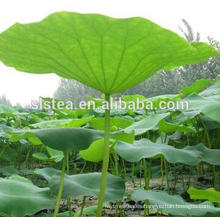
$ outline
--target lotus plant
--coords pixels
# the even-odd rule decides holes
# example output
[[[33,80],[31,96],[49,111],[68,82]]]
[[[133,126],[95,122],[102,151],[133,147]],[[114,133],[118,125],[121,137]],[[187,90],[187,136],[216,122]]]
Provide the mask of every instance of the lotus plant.
[[[197,42],[189,43],[172,31],[165,29],[154,23],[144,18],[138,17],[119,19],[97,14],[81,14],[73,12],[58,12],[48,16],[43,20],[39,22],[27,24],[15,24],[7,30],[0,34],[0,60],[6,65],[15,68],[20,71],[40,74],[55,73],[64,78],[76,80],[105,94],[105,100],[109,103],[111,95],[123,91],[136,85],[151,76],[159,70],[169,70],[176,67],[188,64],[194,64],[204,61],[210,57],[220,55],[217,51],[205,43]],[[107,174],[109,161],[110,133],[110,110],[108,107],[105,111],[104,150],[101,181],[98,202],[97,216],[101,217],[106,188]]]

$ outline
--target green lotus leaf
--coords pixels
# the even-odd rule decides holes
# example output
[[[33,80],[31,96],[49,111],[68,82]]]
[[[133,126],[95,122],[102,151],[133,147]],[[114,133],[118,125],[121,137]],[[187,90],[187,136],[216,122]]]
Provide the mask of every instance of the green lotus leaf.
[[[188,195],[189,193],[191,199],[204,200],[209,200],[211,202],[215,202],[220,204],[220,192],[215,190],[214,188],[211,188],[203,190],[197,189],[193,187],[190,187],[187,192],[188,192]]]
[[[194,94],[185,98],[184,100],[188,102],[189,110],[197,111],[201,113],[218,122],[220,122],[220,113],[219,115],[220,107],[220,93],[219,95],[207,96],[203,96],[195,94]]]
[[[147,139],[142,139],[134,142],[134,144],[131,144],[123,142],[118,142],[116,145],[116,150],[119,155],[125,160],[131,162],[137,162],[141,160],[143,158],[152,158],[163,157],[170,163],[181,163],[189,165],[196,165],[201,161],[200,158],[202,155],[202,153],[197,151],[193,151],[184,149],[177,149],[171,146],[164,144],[162,144],[154,143]]]
[[[163,28],[156,24],[146,19],[139,17],[120,19],[113,18],[97,14],[82,14],[71,12],[58,12],[50,15],[40,22],[25,24],[21,24],[17,23],[2,33],[0,35],[0,60],[5,64],[9,66],[14,67],[18,70],[33,73],[55,73],[62,77],[76,80],[82,83],[101,91],[106,94],[111,94],[123,91],[134,86],[149,77],[157,71],[162,69],[167,70],[187,64],[192,64],[201,62],[212,56],[216,56],[220,54],[207,44],[198,42],[189,43],[175,33]]]
[[[98,162],[103,160],[104,148],[104,139],[100,139],[95,141],[89,146],[90,147],[86,149],[79,152],[79,154],[84,160],[94,162]]]
[[[17,141],[25,138],[33,140],[33,138],[36,145],[43,144],[51,148],[62,151],[78,151],[83,150],[89,147],[90,144],[94,141],[98,139],[103,138],[103,132],[90,129],[80,128],[49,128],[47,129],[35,129],[24,131],[18,131],[13,133],[11,138],[9,139],[12,141]]]
[[[71,128],[75,127],[79,127],[85,124],[90,121],[93,117],[91,115],[91,117],[76,119],[59,119],[55,120],[43,121],[38,123],[32,124],[30,125],[34,128],[56,128],[67,127]]]
[[[71,197],[76,198],[74,197],[83,196],[92,196],[97,197],[100,189],[101,173],[94,172],[94,173],[81,174],[75,175],[65,175],[64,187],[63,196],[64,198]],[[125,185],[123,179],[119,177],[109,174],[108,173],[107,180],[106,190],[105,197],[105,201],[110,201],[117,200],[122,198],[125,192]],[[60,171],[53,168],[42,168],[44,169],[39,169],[35,171],[36,174],[44,176],[48,181],[52,194],[53,192],[56,196],[58,190],[60,178]]]
[[[135,132],[135,135],[140,135],[150,130],[155,129],[160,121],[165,118],[170,114],[168,113],[163,113],[161,114],[154,114],[150,115],[143,119],[139,121],[134,123],[130,126],[124,129],[125,131],[125,132],[129,133],[133,131]]]
[[[135,138],[134,132],[129,133],[121,132],[120,130],[120,132],[112,134],[112,138],[115,140],[126,142],[130,143],[131,144],[134,142]]]
[[[15,174],[12,175],[7,178],[7,179],[19,181],[27,183],[29,183],[33,184],[31,180],[22,176]]]
[[[49,192],[49,188],[40,188],[32,184],[17,178],[8,179],[4,179],[0,178],[0,211],[5,214],[9,216],[29,216],[34,214],[41,210],[53,208],[54,204],[54,200],[50,197]]]
[[[45,153],[39,152],[35,152],[37,153],[33,153],[32,156],[34,158],[41,161],[49,161],[50,159]]]
[[[110,118],[111,130],[113,131],[119,129],[123,129],[128,127],[132,125],[133,123],[133,121],[123,118],[117,117],[112,117]],[[90,126],[95,129],[100,130],[104,130],[105,126],[105,119],[103,118],[96,118],[92,119],[89,123]]]
[[[198,93],[200,92],[209,86],[212,82],[212,80],[210,79],[200,79],[198,80],[197,80],[190,86],[184,88],[180,91],[180,95],[182,96],[189,95],[194,93]]]
[[[49,182],[51,180],[52,176],[57,176],[61,174],[61,171],[54,168],[46,167],[45,168],[39,169],[35,169],[34,172],[37,176],[38,175],[42,176]]]
[[[189,126],[185,126],[180,124],[176,124],[168,122],[163,119],[163,120],[160,121],[158,125],[159,125],[159,130],[166,133],[170,133],[178,131],[179,132],[195,132],[197,131],[193,128]]]
[[[218,122],[214,120],[213,120],[210,118],[206,116],[200,116],[200,119],[204,124],[207,130],[212,130],[220,128],[220,122]]]
[[[218,80],[217,82],[203,91],[199,93],[199,95],[204,97],[208,97],[216,95],[220,95],[220,83]]]
[[[183,149],[191,151],[193,152],[197,152],[196,151],[200,153],[201,154],[200,158],[202,162],[205,162],[209,164],[216,165],[220,165],[220,159],[219,161],[220,155],[220,149],[211,149],[207,148],[204,144],[200,143],[200,144],[193,146],[188,146]]]
[[[152,210],[156,210],[175,216],[183,216],[187,217],[192,216],[201,216],[210,215],[208,214],[219,216],[220,212],[220,208],[215,207],[212,203],[208,202],[204,202],[199,204],[195,204],[186,202],[178,195],[170,195],[166,192],[161,191],[155,192],[157,191],[148,191],[140,189],[135,191],[134,191],[131,196],[132,199],[136,201],[143,201],[147,200],[149,201],[149,205],[152,206]]]
[[[46,147],[47,153],[48,153],[50,157],[50,161],[51,160],[57,163],[58,162],[62,161],[63,157],[64,159],[64,155],[63,151],[56,150],[48,147]]]

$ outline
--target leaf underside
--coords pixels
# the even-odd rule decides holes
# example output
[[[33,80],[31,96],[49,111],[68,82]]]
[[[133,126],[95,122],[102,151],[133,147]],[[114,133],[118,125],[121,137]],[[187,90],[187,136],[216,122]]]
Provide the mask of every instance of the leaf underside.
[[[18,70],[31,73],[55,73],[62,77],[77,80],[82,83],[108,94],[117,93],[134,86],[149,77],[157,71],[163,69],[168,70],[181,65],[198,63],[203,61],[212,56],[216,56],[219,54],[213,48],[204,43],[197,42],[190,44],[185,40],[173,32],[169,31],[146,19],[139,17],[120,19],[113,18],[97,14],[82,14],[71,12],[58,12],[50,15],[40,22],[27,24],[21,24],[17,23],[4,32],[0,34],[0,60],[5,64],[9,66],[14,67]]]

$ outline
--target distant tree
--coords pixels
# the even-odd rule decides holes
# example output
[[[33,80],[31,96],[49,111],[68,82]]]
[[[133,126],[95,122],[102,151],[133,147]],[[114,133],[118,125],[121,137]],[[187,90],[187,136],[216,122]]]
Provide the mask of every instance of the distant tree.
[[[61,79],[59,83],[59,86],[56,91],[54,95],[55,98],[65,101],[71,101],[77,104],[81,101],[83,100],[87,100],[87,96],[98,97],[100,97],[101,93],[98,91],[94,89],[88,87],[74,80]]]
[[[2,104],[6,105],[11,106],[11,103],[9,99],[7,99],[5,95],[1,95],[3,96],[0,96],[0,104]]]
[[[183,27],[179,25],[178,26],[179,29],[183,34],[186,40],[191,43],[193,42],[197,42],[200,41],[200,33],[198,32],[195,33],[189,23],[184,19],[182,19],[182,21],[185,27]],[[186,30],[183,29],[185,28]]]

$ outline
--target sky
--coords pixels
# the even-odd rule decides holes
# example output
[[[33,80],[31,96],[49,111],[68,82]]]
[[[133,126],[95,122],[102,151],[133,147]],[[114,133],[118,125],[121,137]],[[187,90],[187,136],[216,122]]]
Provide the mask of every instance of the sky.
[[[203,41],[207,41],[207,36],[210,36],[220,41],[220,30],[219,26],[220,16],[220,0],[0,0],[0,33],[17,22],[24,23],[35,22],[41,20],[49,14],[58,11],[73,11],[83,13],[98,13],[120,18],[125,17],[139,16],[147,18],[155,22],[164,27],[181,34],[178,27],[181,23],[182,18],[186,19],[190,24],[194,30],[200,32]],[[0,62],[0,96],[5,95],[11,102],[13,104],[19,103],[23,105],[29,104],[31,100],[38,100],[39,96],[53,96],[54,93],[59,83],[59,77],[54,74],[43,74],[41,75],[19,72],[12,68],[7,67]]]

